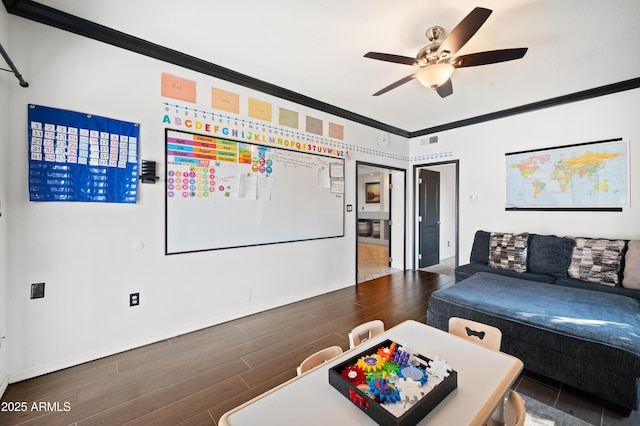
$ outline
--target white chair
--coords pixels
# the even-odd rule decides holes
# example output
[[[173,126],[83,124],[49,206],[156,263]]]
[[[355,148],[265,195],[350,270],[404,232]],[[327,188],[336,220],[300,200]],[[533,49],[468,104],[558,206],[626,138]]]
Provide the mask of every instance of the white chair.
[[[492,350],[499,351],[501,346],[502,333],[498,328],[485,324],[457,317],[452,317],[449,321],[449,333],[459,336]],[[509,390],[502,405],[498,406],[487,425],[492,426],[520,426],[524,425],[526,410],[524,402],[519,394],[513,390]]]
[[[510,393],[504,409],[504,418],[506,426],[523,426],[525,422],[526,413],[526,409],[525,404],[521,396],[515,391],[511,391]]]
[[[523,426],[525,421],[526,413],[526,409],[524,401],[520,395],[515,391],[509,390],[502,405],[498,407],[487,424],[487,426]]]
[[[498,328],[485,324],[466,319],[455,317],[451,317],[449,320],[449,333],[462,337],[488,348],[496,351],[500,351],[502,335],[501,331]]]
[[[350,349],[373,337],[383,333],[385,331],[384,324],[381,320],[374,320],[362,324],[354,328],[348,335],[349,339]]]
[[[343,352],[342,348],[338,346],[332,346],[321,350],[311,355],[304,360],[297,368],[297,375],[299,376],[303,374],[317,366],[338,356],[342,354]]]

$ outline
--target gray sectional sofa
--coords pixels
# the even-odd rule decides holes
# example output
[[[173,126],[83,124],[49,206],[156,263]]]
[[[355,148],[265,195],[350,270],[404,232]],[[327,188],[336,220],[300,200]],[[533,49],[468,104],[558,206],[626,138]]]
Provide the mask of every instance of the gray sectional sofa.
[[[500,328],[503,334],[502,350],[521,359],[526,369],[596,395],[607,406],[624,415],[638,409],[640,377],[640,241],[634,241],[563,237],[523,233],[509,234],[478,231],[475,236],[470,263],[456,268],[456,285],[436,292],[430,297],[426,323],[444,330],[448,330],[448,318],[455,316],[490,324]]]

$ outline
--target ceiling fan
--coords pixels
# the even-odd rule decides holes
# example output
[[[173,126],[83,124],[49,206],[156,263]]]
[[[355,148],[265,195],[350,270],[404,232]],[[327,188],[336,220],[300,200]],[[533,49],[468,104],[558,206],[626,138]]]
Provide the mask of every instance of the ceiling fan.
[[[415,58],[398,55],[375,52],[367,52],[364,57],[390,62],[421,67],[418,71],[395,82],[373,94],[373,96],[378,96],[416,78],[425,86],[433,88],[443,98],[452,94],[453,89],[450,77],[455,69],[503,62],[522,58],[528,50],[527,48],[518,48],[495,50],[474,53],[458,56],[454,56],[457,51],[464,46],[486,21],[493,11],[489,9],[476,7],[456,26],[442,42],[437,41],[444,32],[443,28],[439,26],[430,27],[426,32],[426,36],[432,43],[420,49]]]

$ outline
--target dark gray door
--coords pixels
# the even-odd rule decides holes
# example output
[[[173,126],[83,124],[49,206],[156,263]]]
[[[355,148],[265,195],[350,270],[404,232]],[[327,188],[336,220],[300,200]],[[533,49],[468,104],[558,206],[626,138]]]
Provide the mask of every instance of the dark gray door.
[[[420,245],[419,268],[435,265],[439,263],[440,215],[440,173],[427,170],[420,170],[419,177],[419,207],[418,211],[419,217],[419,239]]]

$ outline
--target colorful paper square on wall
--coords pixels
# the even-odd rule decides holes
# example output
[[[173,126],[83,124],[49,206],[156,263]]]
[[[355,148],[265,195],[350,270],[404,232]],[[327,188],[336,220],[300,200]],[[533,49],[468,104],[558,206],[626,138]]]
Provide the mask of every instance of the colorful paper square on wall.
[[[194,81],[171,75],[167,73],[161,73],[161,94],[162,96],[194,103],[196,102],[196,82]]]
[[[299,128],[299,123],[298,112],[290,110],[283,108],[279,108],[279,124],[285,126],[297,129]]]
[[[322,136],[323,134],[323,121],[314,117],[306,116],[306,132],[311,133]]]
[[[344,136],[344,127],[341,125],[335,123],[329,122],[329,137],[335,139],[343,140]]]
[[[228,112],[235,114],[239,114],[239,94],[212,87],[211,90],[211,104],[212,108]]]
[[[272,106],[270,103],[251,98],[248,98],[248,114],[250,117],[259,119],[265,121],[272,122]]]

